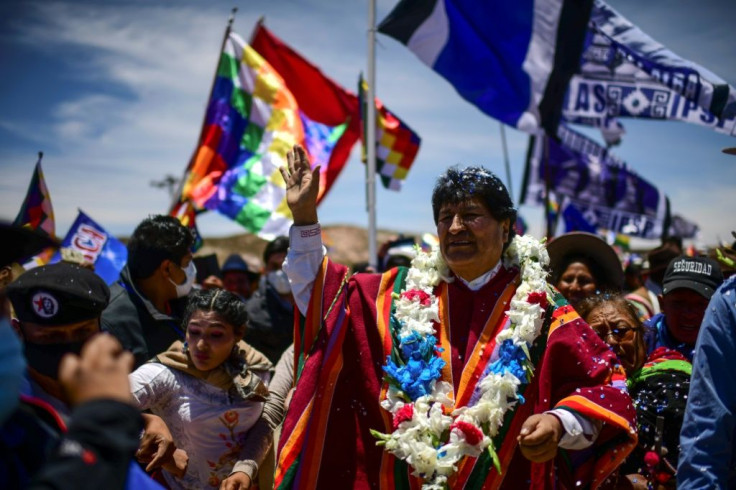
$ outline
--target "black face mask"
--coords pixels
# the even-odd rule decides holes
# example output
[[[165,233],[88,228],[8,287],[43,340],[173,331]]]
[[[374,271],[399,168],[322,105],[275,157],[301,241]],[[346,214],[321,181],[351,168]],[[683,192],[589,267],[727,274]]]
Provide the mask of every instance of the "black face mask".
[[[44,344],[40,344],[28,342],[24,342],[24,352],[28,365],[40,373],[53,379],[58,379],[58,372],[60,363],[63,356],[67,353],[72,353],[79,354],[85,342],[79,342]]]

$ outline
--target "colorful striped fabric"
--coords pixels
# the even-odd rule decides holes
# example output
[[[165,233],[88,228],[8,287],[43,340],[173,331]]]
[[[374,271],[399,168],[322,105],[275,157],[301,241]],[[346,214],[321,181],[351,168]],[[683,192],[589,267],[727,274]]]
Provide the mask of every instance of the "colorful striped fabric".
[[[376,170],[384,187],[391,190],[399,191],[409,171],[419,149],[421,138],[407,125],[384,106],[379,99],[375,97],[376,105]],[[368,87],[361,74],[358,85],[361,114],[361,121],[364,129],[362,145],[363,151],[363,160],[366,160],[365,132],[366,94]]]
[[[298,384],[282,429],[274,487],[280,490],[324,488],[368,488],[419,490],[424,482],[411,474],[407,464],[377,447],[366,429],[389,431],[393,423],[388,412],[378,408],[388,389],[374,361],[383,361],[397,346],[391,315],[393,298],[404,288],[407,268],[394,268],[381,275],[361,274],[353,276],[345,286],[347,269],[324,258],[316,277],[308,309],[295,330],[295,378]],[[496,472],[491,454],[486,450],[478,458],[466,457],[458,465],[457,471],[448,482],[448,488],[471,490],[503,488],[555,488],[575,484],[595,489],[636,445],[636,433],[632,432],[634,411],[629,398],[612,384],[614,354],[597,338],[556,290],[550,288],[548,296],[553,299],[543,335],[530,351],[536,372],[522,393],[526,401],[508,412],[494,442],[503,473]],[[438,345],[444,349],[442,379],[454,387],[448,395],[459,406],[467,405],[481,372],[492,359],[494,334],[506,324],[505,309],[518,284],[513,271],[503,271],[510,278],[496,289],[498,298],[484,323],[473,352],[467,356],[468,363],[453,372],[450,296],[465,293],[443,281],[435,292],[439,299]],[[566,450],[561,450],[558,460],[532,466],[519,452],[516,435],[529,415],[559,407],[605,423],[594,448],[574,454],[574,462]],[[570,467],[561,468],[567,456]],[[578,468],[578,456],[584,465]]]
[[[230,33],[226,39],[206,115],[199,146],[188,168],[181,196],[182,200],[191,199],[197,207],[218,211],[239,223],[251,232],[267,239],[286,234],[293,220],[285,199],[285,184],[277,168],[286,164],[286,154],[294,144],[301,144],[308,152],[313,165],[326,165],[333,148],[346,128],[345,124],[332,127],[312,121],[301,112],[295,99],[278,73],[253,49],[234,33]],[[321,195],[328,189],[322,188]]]
[[[45,183],[43,172],[41,166],[41,162],[42,154],[40,154],[23,204],[13,224],[16,226],[21,226],[30,228],[51,237],[55,237],[55,224],[54,215],[49,193]]]

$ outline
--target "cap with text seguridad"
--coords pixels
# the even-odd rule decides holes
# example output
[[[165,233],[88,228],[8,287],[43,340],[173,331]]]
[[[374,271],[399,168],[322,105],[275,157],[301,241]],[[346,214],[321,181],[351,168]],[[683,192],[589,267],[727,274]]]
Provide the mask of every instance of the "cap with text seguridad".
[[[719,265],[716,261],[706,257],[699,257],[679,256],[671,261],[665,273],[663,281],[663,294],[665,295],[674,290],[680,288],[690,289],[698,293],[709,300],[713,294],[723,281],[723,275]]]

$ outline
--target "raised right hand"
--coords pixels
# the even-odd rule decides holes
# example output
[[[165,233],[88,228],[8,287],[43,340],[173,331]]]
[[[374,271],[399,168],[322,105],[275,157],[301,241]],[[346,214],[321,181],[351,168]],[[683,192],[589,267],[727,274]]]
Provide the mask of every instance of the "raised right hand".
[[[315,169],[310,169],[310,163],[305,150],[299,145],[295,145],[287,154],[287,167],[280,167],[279,169],[286,184],[287,194],[286,192],[287,203],[292,213],[294,220],[294,225],[300,226],[318,223],[318,218],[316,210],[320,179],[320,167],[316,165]]]

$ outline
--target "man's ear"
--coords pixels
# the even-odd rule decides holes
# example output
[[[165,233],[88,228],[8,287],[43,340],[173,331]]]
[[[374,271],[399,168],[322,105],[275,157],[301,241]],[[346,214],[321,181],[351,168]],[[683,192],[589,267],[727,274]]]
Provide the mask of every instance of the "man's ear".
[[[158,270],[162,277],[171,279],[171,267],[175,266],[172,261],[168,259],[164,259],[159,265],[157,270]]]
[[[501,222],[501,226],[503,231],[503,239],[504,243],[508,241],[510,230],[510,218],[507,218]]]
[[[660,295],[657,295],[658,304],[659,304],[660,311],[663,311],[664,307],[664,299],[662,294],[658,294]]]

